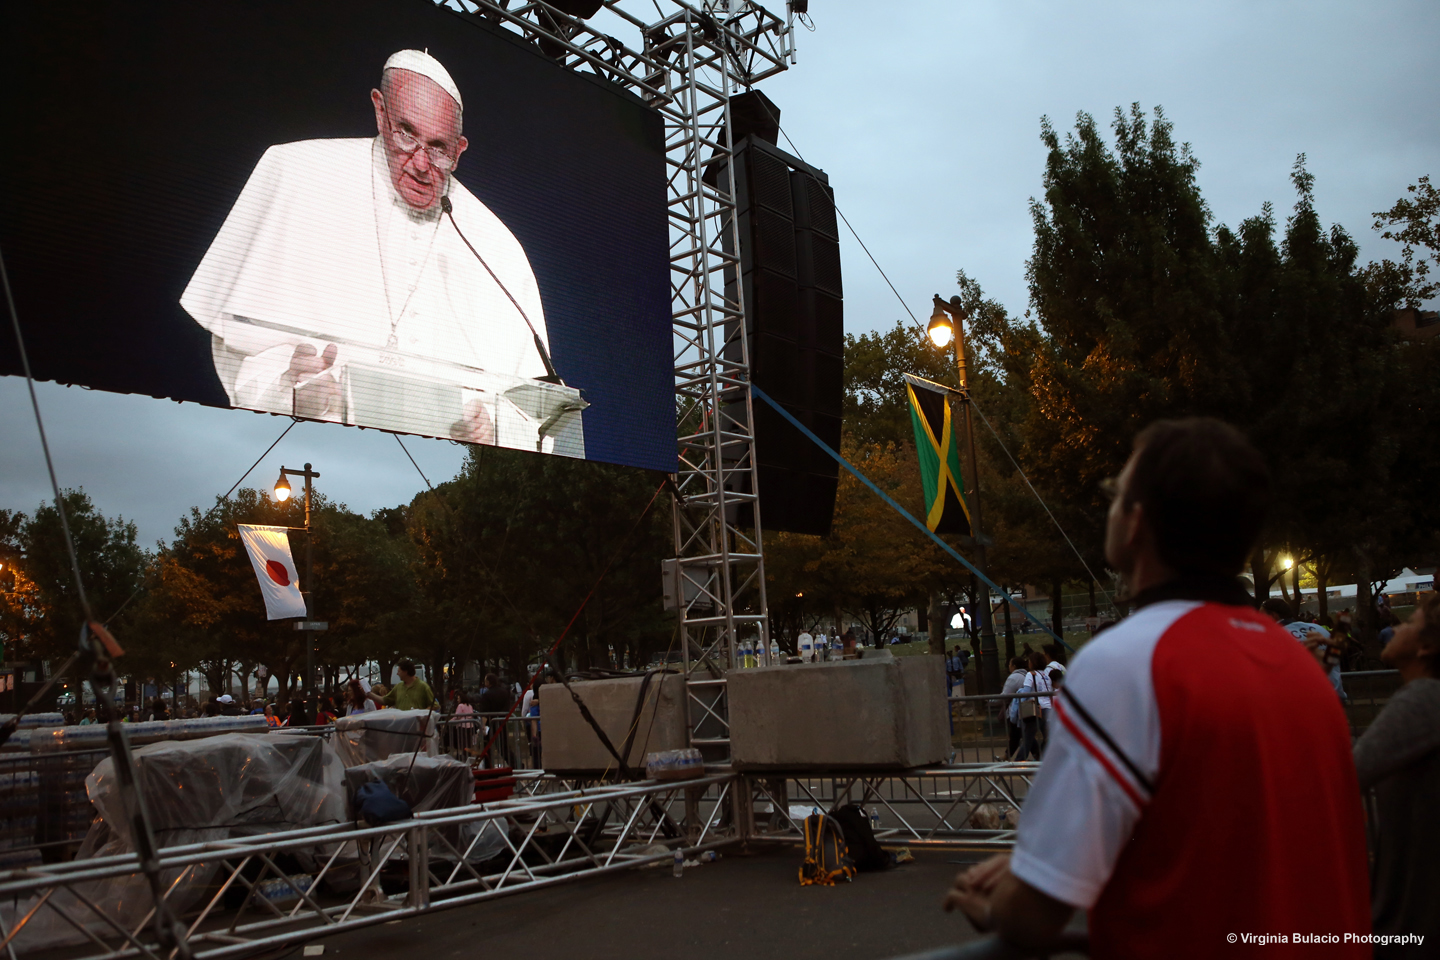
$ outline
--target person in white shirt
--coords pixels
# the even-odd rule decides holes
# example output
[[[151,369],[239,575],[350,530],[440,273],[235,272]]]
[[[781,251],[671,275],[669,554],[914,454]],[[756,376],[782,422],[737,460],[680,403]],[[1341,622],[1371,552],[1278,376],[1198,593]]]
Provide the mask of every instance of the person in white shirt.
[[[1023,742],[1017,759],[1021,761],[1031,758],[1040,760],[1042,746],[1046,740],[1048,716],[1052,706],[1052,699],[1046,695],[1032,698],[1018,698],[1012,701],[1012,714],[1022,728]],[[1046,656],[1038,652],[1031,652],[1026,659],[1027,673],[1017,693],[1032,693],[1046,694],[1054,690],[1046,671]],[[1038,713],[1032,716],[1022,716],[1021,705],[1031,699],[1040,707]]]
[[[520,243],[500,219],[451,175],[469,144],[462,132],[463,104],[453,80],[439,61],[416,49],[392,54],[371,97],[379,135],[365,139],[317,139],[278,144],[265,151],[181,297],[182,307],[213,336],[212,353],[218,374],[234,407],[355,423],[354,408],[404,408],[395,416],[419,416],[406,406],[405,389],[386,384],[443,381],[452,387],[455,422],[443,428],[455,439],[505,445],[513,411],[478,385],[486,374],[506,383],[547,378],[548,335],[536,278]],[[480,371],[481,380],[455,371]]]
[[[369,699],[371,688],[367,681],[361,678],[351,678],[347,685],[347,716],[355,716],[376,710],[378,706]]]
[[[1330,632],[1322,626],[1295,618],[1291,605],[1283,599],[1271,597],[1262,602],[1261,609],[1299,641],[1313,648],[1322,661],[1331,684],[1342,701],[1347,700],[1341,677],[1341,667],[1338,656],[1329,655]]]

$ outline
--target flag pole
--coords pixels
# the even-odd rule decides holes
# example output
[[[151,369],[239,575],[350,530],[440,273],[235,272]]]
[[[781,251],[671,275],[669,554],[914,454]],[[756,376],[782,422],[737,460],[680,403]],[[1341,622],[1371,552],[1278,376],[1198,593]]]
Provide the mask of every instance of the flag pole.
[[[968,381],[967,354],[964,325],[966,315],[958,297],[947,303],[935,294],[934,305],[953,318],[953,340],[959,384],[959,401],[962,407],[967,446],[968,502],[978,568],[984,576],[976,577],[976,593],[980,627],[981,693],[998,692],[1000,688],[998,655],[988,583],[988,556],[983,534],[983,511]]]
[[[311,513],[313,488],[312,481],[321,475],[313,471],[311,464],[307,462],[302,470],[293,470],[280,466],[281,483],[276,485],[278,494],[282,484],[287,497],[289,488],[284,481],[287,476],[304,477],[304,528],[306,536],[305,572],[302,582],[302,594],[305,604],[305,617],[303,633],[306,650],[305,667],[305,691],[304,708],[311,723],[318,716],[319,704],[314,682],[315,654],[313,625],[315,621],[313,602],[313,530]]]

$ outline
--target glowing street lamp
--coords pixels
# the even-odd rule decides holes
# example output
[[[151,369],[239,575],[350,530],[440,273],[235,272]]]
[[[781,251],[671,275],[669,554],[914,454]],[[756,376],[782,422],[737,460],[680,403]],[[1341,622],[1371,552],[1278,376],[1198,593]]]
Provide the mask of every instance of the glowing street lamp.
[[[962,406],[964,427],[968,448],[968,486],[967,497],[978,570],[988,575],[986,549],[982,531],[983,517],[978,480],[976,453],[968,384],[966,347],[963,326],[966,313],[958,296],[947,302],[935,295],[933,299],[933,309],[926,333],[933,345],[941,351],[953,346],[960,388],[958,394]],[[981,684],[982,692],[999,690],[999,658],[995,638],[989,590],[982,579],[978,584],[977,611],[979,615]],[[1007,646],[1014,643],[1007,636]]]
[[[312,582],[313,578],[313,529],[311,521],[312,481],[321,475],[313,471],[310,463],[305,463],[303,470],[294,470],[281,467],[279,477],[273,489],[277,502],[284,503],[290,499],[293,491],[287,477],[291,475],[304,478],[304,528],[306,536],[305,570],[302,593],[305,603],[304,633],[306,640],[305,690],[307,707],[312,718],[318,716],[318,704],[314,684],[314,659],[315,649],[314,632],[311,625],[314,621]]]
[[[937,295],[934,309],[927,328],[927,335],[936,348],[941,349],[948,347],[954,338],[955,332],[954,325]]]

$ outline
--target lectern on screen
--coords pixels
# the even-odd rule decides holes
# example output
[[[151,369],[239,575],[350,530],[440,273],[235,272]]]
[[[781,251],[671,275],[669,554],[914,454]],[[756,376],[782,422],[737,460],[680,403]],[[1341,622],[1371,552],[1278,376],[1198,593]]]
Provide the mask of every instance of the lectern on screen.
[[[663,122],[660,116],[624,89],[558,65],[490,22],[418,0],[222,0],[127,4],[101,0],[78,7],[39,2],[5,4],[0,20],[9,44],[0,122],[8,133],[0,159],[0,239],[35,375],[62,383],[672,471],[676,462]],[[13,337],[0,337],[0,374],[22,373]]]

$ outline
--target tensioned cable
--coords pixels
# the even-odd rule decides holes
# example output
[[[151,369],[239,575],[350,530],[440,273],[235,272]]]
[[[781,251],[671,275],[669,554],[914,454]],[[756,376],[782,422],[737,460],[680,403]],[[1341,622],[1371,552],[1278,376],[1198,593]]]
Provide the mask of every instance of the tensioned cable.
[[[5,295],[36,422],[62,528],[79,601],[87,623],[94,619],[82,579],[65,508],[58,483],[39,406],[32,373],[25,347],[6,267],[2,253],[0,253],[0,279],[3,283]]]
[[[546,653],[542,662],[550,660],[571,629],[606,576],[623,551],[628,546],[628,542],[649,512],[659,494],[666,486],[666,481],[662,481],[656,489],[630,529],[620,541],[620,548],[612,556],[555,641]],[[482,761],[488,756],[497,738],[503,733],[506,725],[521,702],[518,697],[499,725],[496,733],[491,736],[480,756]]]
[[[398,434],[392,434],[396,441],[401,447],[410,461],[422,478],[431,492],[435,492],[434,487],[428,479],[406,447]]]
[[[239,486],[250,474],[290,431],[300,420],[292,418],[291,422],[282,433],[227,491],[201,518],[207,517],[217,509],[221,503],[227,500]],[[143,582],[103,623],[107,626],[131,602],[147,588]]]
[[[1114,600],[1090,568],[1066,532],[1056,519],[1048,506],[1030,482],[1015,458],[971,396],[969,400],[1024,481],[1093,581],[1098,585],[1108,601],[1113,605]],[[835,208],[842,221],[885,281],[917,328],[924,332],[924,328],[899,292],[837,204]],[[766,106],[766,111],[776,122],[777,128],[797,157],[804,161],[803,156],[787,133],[779,124],[778,118]]]
[[[1023,470],[972,397],[969,402],[990,431],[1028,487],[1066,541],[1086,571],[1097,585],[1103,583],[1095,575],[1078,549],[1055,517],[1046,503],[1033,486]],[[1101,591],[1113,606],[1114,601],[1109,592],[1101,585]]]

